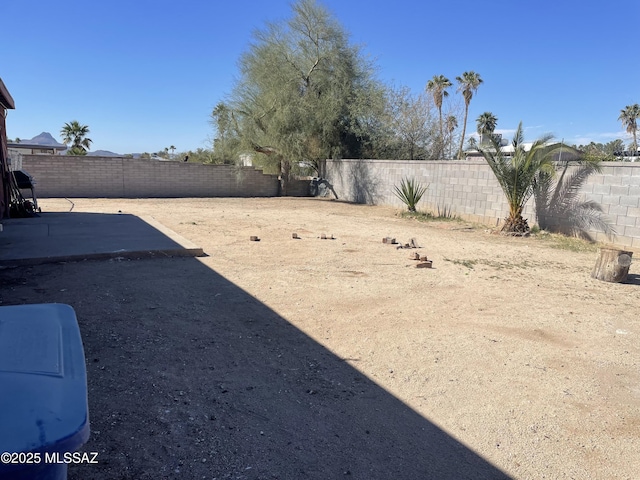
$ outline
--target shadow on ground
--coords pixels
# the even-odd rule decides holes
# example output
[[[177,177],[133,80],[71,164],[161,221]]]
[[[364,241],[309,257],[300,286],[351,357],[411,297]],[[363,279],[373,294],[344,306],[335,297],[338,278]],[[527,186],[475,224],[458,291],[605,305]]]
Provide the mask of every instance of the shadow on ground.
[[[33,266],[0,270],[2,305],[56,302],[73,305],[79,321],[86,355],[91,428],[92,434],[83,451],[99,451],[98,465],[71,465],[69,479],[162,479],[166,478],[303,479],[501,479],[509,477],[453,438],[237,286],[193,258],[158,259],[89,261]],[[310,308],[309,315],[320,314]]]

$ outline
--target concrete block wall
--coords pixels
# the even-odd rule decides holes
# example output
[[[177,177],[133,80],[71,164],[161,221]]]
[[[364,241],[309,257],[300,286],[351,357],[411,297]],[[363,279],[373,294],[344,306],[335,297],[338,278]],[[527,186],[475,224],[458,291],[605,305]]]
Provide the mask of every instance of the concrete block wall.
[[[22,155],[22,169],[32,175],[36,183],[36,194],[40,197],[104,197],[108,198],[179,197],[266,197],[278,195],[279,182],[276,175],[267,175],[252,167],[238,167],[226,165],[215,165],[141,159],[101,157],[46,155]]]
[[[389,205],[404,208],[404,204],[394,195],[394,186],[399,184],[403,178],[413,178],[429,187],[420,204],[421,208],[437,213],[449,213],[465,219],[493,226],[499,225],[508,214],[508,207],[503,193],[489,166],[483,161],[411,161],[389,160],[327,160],[324,169],[324,175],[333,186],[340,199],[361,203]],[[612,242],[604,234],[595,230],[589,232],[596,240],[605,241],[628,247],[640,247],[640,164],[616,162],[608,162],[603,165],[601,174],[592,174],[583,186],[581,193],[583,199],[594,201],[601,205],[606,220],[611,223],[617,234]],[[528,219],[530,225],[536,224],[535,203],[530,199],[525,208],[523,216]]]
[[[288,182],[286,196],[297,197],[305,197],[310,196],[310,187],[311,179],[293,179]]]
[[[582,189],[585,199],[599,203],[613,225],[617,234],[615,243],[632,247],[640,247],[640,164],[633,163],[611,162],[604,165],[602,173],[590,176]],[[606,241],[606,237],[600,233],[596,233],[596,240]]]

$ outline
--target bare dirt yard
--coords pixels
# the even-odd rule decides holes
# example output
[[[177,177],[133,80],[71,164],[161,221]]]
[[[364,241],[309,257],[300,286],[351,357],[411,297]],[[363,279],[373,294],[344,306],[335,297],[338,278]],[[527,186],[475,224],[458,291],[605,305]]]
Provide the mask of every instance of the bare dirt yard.
[[[590,279],[597,255],[596,247],[555,237],[510,238],[458,221],[421,222],[401,217],[398,209],[356,205],[317,199],[274,198],[270,199],[73,199],[73,211],[148,215],[205,249],[208,257],[89,261],[0,270],[2,304],[61,302],[75,307],[85,346],[92,435],[83,451],[99,451],[98,465],[71,465],[69,479],[500,479],[638,479],[640,467],[640,252],[624,285]],[[42,211],[70,211],[72,203],[63,199],[41,199]],[[404,244],[414,237],[421,249],[400,249],[381,241],[390,236]],[[433,269],[416,268],[415,253],[433,260]]]

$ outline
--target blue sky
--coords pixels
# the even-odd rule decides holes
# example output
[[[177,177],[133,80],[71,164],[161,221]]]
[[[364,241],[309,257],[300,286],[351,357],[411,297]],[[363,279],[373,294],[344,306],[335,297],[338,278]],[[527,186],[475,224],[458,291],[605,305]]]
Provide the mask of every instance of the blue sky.
[[[237,58],[247,49],[254,29],[290,16],[289,0],[184,0],[178,1],[156,0],[3,0],[1,4],[3,58],[0,75],[17,105],[7,116],[7,136],[30,138],[46,130],[58,138],[62,124],[75,119],[91,128],[92,150],[109,150],[119,153],[154,152],[174,144],[178,151],[210,146],[212,131],[208,118],[213,107],[231,91],[237,71]],[[577,0],[534,1],[488,0],[482,2],[463,0],[430,1],[420,0],[322,0],[322,4],[328,8],[377,66],[377,75],[383,82],[409,86],[417,94],[434,74],[443,74],[452,80],[466,70],[475,70],[485,79],[470,105],[468,132],[475,130],[475,117],[488,110],[498,117],[498,130],[508,137],[522,120],[527,141],[549,132],[569,143],[605,142],[618,138],[631,142],[617,118],[623,107],[640,101],[640,0],[581,1]]]

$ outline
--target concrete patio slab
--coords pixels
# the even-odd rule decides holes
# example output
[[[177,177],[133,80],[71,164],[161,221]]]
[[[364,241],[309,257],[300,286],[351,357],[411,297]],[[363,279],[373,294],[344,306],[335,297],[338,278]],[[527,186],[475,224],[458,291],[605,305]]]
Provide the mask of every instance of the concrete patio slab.
[[[112,214],[68,212],[43,213],[38,217],[3,220],[0,235],[0,266],[33,265],[46,263],[92,259],[125,258],[137,258],[161,256],[205,256],[203,249],[169,229],[150,217],[140,217],[128,214]]]

